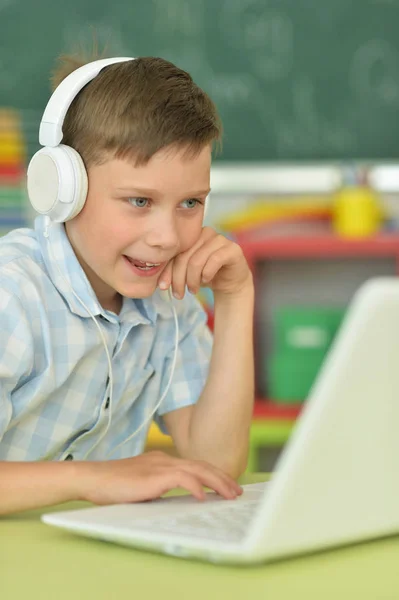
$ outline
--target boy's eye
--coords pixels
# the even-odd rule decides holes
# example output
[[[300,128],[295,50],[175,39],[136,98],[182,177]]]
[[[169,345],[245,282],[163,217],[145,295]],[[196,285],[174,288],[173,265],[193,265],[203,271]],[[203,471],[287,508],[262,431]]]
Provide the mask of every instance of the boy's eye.
[[[139,208],[142,208],[146,207],[148,203],[148,199],[147,198],[143,198],[139,197],[137,198],[129,198],[128,200],[130,204]]]
[[[193,198],[189,199],[188,199],[182,202],[182,205],[185,205],[186,208],[192,209],[196,207],[201,202],[197,199]]]

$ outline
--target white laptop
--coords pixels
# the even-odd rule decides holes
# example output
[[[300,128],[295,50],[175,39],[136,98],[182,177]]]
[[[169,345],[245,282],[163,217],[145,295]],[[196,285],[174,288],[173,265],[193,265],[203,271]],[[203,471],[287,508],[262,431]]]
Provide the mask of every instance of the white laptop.
[[[160,499],[152,502],[91,508],[45,514],[43,522],[84,535],[121,544],[174,555],[224,563],[257,563],[399,533],[399,278],[377,278],[365,283],[354,297],[340,331],[326,360],[288,443],[282,453],[270,483],[244,486],[244,494],[236,500],[224,500],[212,492],[203,504],[190,496]]]

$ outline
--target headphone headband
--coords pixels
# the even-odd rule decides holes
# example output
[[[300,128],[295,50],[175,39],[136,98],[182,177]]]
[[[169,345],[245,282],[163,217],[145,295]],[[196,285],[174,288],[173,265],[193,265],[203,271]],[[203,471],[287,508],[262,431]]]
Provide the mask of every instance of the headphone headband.
[[[61,82],[50,98],[45,109],[40,125],[39,136],[39,141],[42,146],[56,147],[60,144],[63,136],[62,128],[65,116],[69,107],[76,96],[85,85],[97,76],[103,68],[112,64],[134,60],[132,57],[118,57],[114,58],[102,59],[84,65],[74,71]]]

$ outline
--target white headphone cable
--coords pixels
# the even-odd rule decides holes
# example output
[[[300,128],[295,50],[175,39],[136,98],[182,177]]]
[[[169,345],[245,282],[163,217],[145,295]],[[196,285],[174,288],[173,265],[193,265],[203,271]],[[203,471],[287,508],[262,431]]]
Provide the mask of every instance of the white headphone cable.
[[[55,264],[61,278],[67,285],[74,296],[80,303],[94,322],[99,332],[106,354],[108,364],[110,393],[109,391],[109,406],[110,414],[107,425],[103,433],[92,447],[84,454],[83,461],[90,454],[105,437],[110,427],[112,414],[113,392],[114,383],[113,378],[112,362],[104,334],[96,318],[85,303],[74,290],[71,284],[64,276],[52,251],[48,230],[50,219],[47,219],[46,225],[44,231],[44,236],[47,240],[50,254],[52,259]],[[177,315],[170,288],[168,291],[173,313],[175,328],[175,337],[174,352],[170,374],[166,387],[159,401],[151,413],[131,435],[113,449],[106,457],[107,458],[128,441],[134,437],[148,422],[152,417],[163,401],[170,388],[176,364],[179,338],[179,328]]]
[[[173,303],[172,295],[170,289],[168,291],[173,313],[175,329],[174,352],[172,362],[169,378],[167,384],[163,393],[159,401],[155,407],[150,414],[134,432],[127,438],[122,442],[115,447],[111,452],[107,454],[107,458],[113,454],[117,450],[122,446],[133,438],[148,422],[153,416],[165,398],[169,390],[172,380],[176,364],[177,358],[177,354],[179,339],[179,328],[177,315],[176,310]]]

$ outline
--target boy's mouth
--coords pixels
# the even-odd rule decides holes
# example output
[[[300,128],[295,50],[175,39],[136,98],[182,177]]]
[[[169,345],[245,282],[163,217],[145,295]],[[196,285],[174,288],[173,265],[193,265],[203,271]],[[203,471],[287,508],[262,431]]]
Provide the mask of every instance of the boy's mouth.
[[[163,263],[151,263],[132,258],[124,255],[125,260],[127,261],[133,270],[136,274],[145,275],[153,275],[159,272],[160,269],[163,265]]]
[[[160,266],[161,263],[150,263],[133,259],[126,257],[132,264],[138,268],[145,270],[148,270],[152,268]]]

